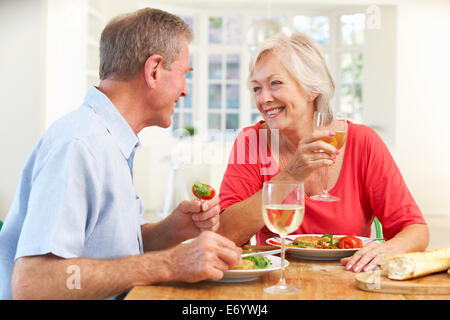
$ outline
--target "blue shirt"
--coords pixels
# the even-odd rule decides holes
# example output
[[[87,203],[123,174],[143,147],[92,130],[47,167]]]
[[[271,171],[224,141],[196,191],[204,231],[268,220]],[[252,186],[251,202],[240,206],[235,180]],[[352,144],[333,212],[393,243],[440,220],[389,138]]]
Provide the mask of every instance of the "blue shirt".
[[[133,158],[136,150],[140,145],[139,139],[125,120],[107,97],[93,86],[88,92],[81,107],[53,123],[40,139],[25,164],[13,202],[0,233],[0,299],[11,299],[10,279],[14,261],[20,257],[46,254],[50,253],[63,258],[86,257],[101,259],[116,258],[143,253],[141,229],[143,205],[133,185]]]

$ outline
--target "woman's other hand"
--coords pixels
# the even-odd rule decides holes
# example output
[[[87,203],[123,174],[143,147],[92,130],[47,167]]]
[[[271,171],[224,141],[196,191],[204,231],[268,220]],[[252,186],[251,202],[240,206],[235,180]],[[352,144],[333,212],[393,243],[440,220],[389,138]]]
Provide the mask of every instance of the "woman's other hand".
[[[425,250],[428,244],[429,236],[428,226],[421,224],[414,224],[407,226],[394,237],[391,239],[383,243],[371,242],[364,246],[353,255],[354,256],[344,258],[339,261],[345,266],[347,270],[356,272],[365,271],[372,271],[379,265],[384,258],[401,253],[414,252],[419,252]]]

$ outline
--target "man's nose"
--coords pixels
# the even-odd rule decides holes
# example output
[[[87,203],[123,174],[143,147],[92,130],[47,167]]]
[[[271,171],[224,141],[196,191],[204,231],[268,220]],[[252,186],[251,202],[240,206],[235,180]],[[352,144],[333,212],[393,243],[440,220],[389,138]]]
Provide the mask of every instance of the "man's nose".
[[[186,83],[181,94],[181,96],[185,97],[188,96],[188,87]]]

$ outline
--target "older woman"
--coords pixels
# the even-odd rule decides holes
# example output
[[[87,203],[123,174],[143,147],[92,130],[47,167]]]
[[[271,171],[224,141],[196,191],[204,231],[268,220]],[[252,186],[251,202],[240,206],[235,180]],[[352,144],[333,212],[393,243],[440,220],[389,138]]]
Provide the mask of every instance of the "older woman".
[[[383,257],[398,253],[424,250],[428,243],[428,229],[419,208],[410,193],[390,153],[380,138],[371,128],[348,121],[347,143],[339,150],[319,139],[328,137],[335,132],[313,132],[312,122],[315,110],[330,112],[329,104],[334,92],[334,84],[318,46],[311,38],[296,32],[290,37],[279,35],[267,40],[258,48],[250,65],[249,86],[253,94],[256,105],[264,120],[241,131],[234,145],[220,190],[221,218],[220,233],[230,238],[238,245],[245,244],[255,233],[258,244],[264,244],[270,232],[264,225],[261,210],[261,189],[264,181],[304,181],[306,209],[302,226],[294,233],[299,234],[325,233],[370,236],[371,226],[375,216],[381,221],[386,242],[382,243],[372,242],[352,256],[341,260],[348,270],[367,271],[375,268]],[[342,200],[336,202],[325,202],[313,200],[310,196],[320,193],[324,167],[328,167],[328,181],[331,192]]]

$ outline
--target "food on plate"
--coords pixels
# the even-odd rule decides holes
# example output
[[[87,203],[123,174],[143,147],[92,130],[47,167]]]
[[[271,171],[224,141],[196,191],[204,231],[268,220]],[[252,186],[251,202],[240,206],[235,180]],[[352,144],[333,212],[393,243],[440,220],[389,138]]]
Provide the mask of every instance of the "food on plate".
[[[325,234],[321,236],[302,236],[295,238],[293,244],[299,247],[311,247],[313,248],[318,247],[323,248],[321,247],[326,247],[333,246],[337,248],[337,243],[338,245],[339,238],[333,237],[334,236],[329,234]]]
[[[400,254],[385,258],[381,263],[381,268],[383,272],[389,279],[398,280],[403,280],[410,279],[429,274],[444,271],[450,268],[450,247],[429,251]]]
[[[205,200],[209,200],[215,197],[216,192],[213,187],[209,186],[211,185],[206,184],[196,181],[192,187],[192,191],[194,195],[195,196],[200,199]]]
[[[235,270],[250,270],[261,269],[265,269],[268,267],[272,264],[271,260],[268,257],[264,256],[249,256],[251,257],[246,257],[242,258],[242,263],[239,265],[234,266],[232,269]],[[243,254],[247,253],[260,252],[258,251],[254,251],[250,249],[251,250],[245,250],[244,249]]]
[[[324,234],[321,236],[300,236],[296,238],[292,244],[300,248],[304,248],[325,249],[339,249],[339,242],[341,238],[335,237],[331,234]]]
[[[302,235],[296,237],[292,243],[285,245],[288,247],[300,248],[317,249],[356,249],[362,247],[362,240],[354,236],[337,237],[330,234],[323,234],[322,236]],[[277,242],[271,240],[270,242],[271,244],[280,246],[281,244]]]
[[[339,241],[339,249],[348,249],[361,248],[362,246],[362,240],[354,236],[348,236],[341,238]]]
[[[253,270],[254,268],[254,264],[251,260],[245,259],[243,257],[242,262],[240,265],[237,265],[232,268],[234,270]]]

